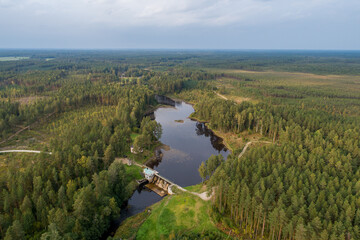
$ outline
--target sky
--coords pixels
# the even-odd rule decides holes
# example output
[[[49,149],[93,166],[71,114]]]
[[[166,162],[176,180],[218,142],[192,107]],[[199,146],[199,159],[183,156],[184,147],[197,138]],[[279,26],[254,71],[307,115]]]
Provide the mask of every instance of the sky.
[[[360,50],[360,0],[355,0],[0,0],[0,48],[36,48],[131,49],[309,49],[332,50]]]

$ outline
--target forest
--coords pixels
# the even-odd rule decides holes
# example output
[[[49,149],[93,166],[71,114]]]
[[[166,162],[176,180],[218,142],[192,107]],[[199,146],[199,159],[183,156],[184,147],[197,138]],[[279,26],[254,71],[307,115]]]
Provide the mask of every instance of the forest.
[[[231,51],[167,51],[145,50],[141,51],[39,50],[0,50],[0,57],[23,57],[18,60],[0,62],[0,150],[28,147],[34,147],[44,152],[37,155],[11,153],[0,155],[0,235],[2,239],[100,239],[108,229],[112,220],[119,216],[122,206],[134,191],[139,171],[135,166],[127,167],[116,160],[120,157],[131,155],[130,146],[134,146],[138,151],[145,150],[140,163],[151,153],[161,135],[161,126],[144,115],[159,105],[155,99],[156,94],[182,99],[193,104],[196,111],[191,117],[204,122],[217,133],[233,137],[239,141],[227,159],[214,155],[200,165],[199,172],[208,190],[216,192],[210,201],[211,221],[232,230],[234,239],[343,239],[360,239],[360,71],[360,52],[272,51],[253,52]],[[267,143],[252,145],[240,159],[239,154],[251,137]]]
[[[241,159],[234,155],[218,167],[215,173],[206,169],[211,162],[207,163],[205,172],[211,176],[208,186],[210,188],[216,186],[216,194],[214,200],[214,206],[220,214],[228,213],[236,225],[241,226],[254,237],[258,235],[267,235],[277,239],[341,239],[360,239],[359,230],[360,217],[359,204],[360,150],[359,145],[360,131],[358,119],[350,120],[343,117],[315,111],[277,107],[266,104],[258,104],[254,106],[246,102],[236,105],[229,101],[208,99],[198,103],[197,114],[200,118],[209,121],[211,127],[225,131],[239,132],[248,131],[258,132],[263,136],[268,137],[274,144],[253,148]]]

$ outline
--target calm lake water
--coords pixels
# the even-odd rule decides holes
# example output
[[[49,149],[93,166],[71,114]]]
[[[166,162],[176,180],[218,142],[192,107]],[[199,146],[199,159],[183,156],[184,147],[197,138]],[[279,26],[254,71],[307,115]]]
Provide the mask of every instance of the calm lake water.
[[[163,130],[161,140],[162,143],[167,145],[171,148],[168,151],[162,150],[163,155],[159,162],[150,165],[158,171],[160,175],[165,177],[177,184],[184,187],[200,183],[201,179],[198,172],[198,168],[202,162],[207,160],[213,154],[217,155],[222,154],[225,159],[230,152],[226,148],[222,143],[222,140],[215,135],[202,123],[187,118],[194,110],[191,105],[183,102],[176,102],[174,108],[167,107],[158,109],[154,112],[155,120],[161,124]],[[121,216],[114,224],[114,231],[119,224],[125,219],[142,211],[147,207],[163,199],[153,192],[143,188],[139,188],[128,201],[127,207],[121,211]],[[174,120],[184,120],[183,124]]]

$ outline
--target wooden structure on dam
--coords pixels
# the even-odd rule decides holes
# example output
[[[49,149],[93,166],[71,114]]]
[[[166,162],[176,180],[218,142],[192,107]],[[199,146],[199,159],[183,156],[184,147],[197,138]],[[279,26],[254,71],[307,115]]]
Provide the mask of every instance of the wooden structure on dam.
[[[173,183],[169,180],[159,175],[157,171],[154,170],[147,167],[143,171],[145,178],[148,182],[145,186],[156,193],[161,196],[165,196],[167,194],[173,194],[171,187],[176,184]]]
[[[139,185],[141,185],[145,184],[145,188],[146,187],[161,196],[164,196],[168,194],[172,195],[173,194],[172,187],[175,186],[183,191],[187,191],[185,189],[160,175],[156,170],[152,169],[145,165],[141,164],[138,163],[127,158],[117,158],[116,161],[118,161],[124,164],[131,165],[133,164],[138,166],[142,168],[143,170],[144,179],[137,181]]]

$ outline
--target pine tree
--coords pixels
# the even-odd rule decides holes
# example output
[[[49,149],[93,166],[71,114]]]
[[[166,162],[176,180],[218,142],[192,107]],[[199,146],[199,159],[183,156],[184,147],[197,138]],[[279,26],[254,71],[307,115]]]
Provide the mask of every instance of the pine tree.
[[[198,170],[201,178],[202,178],[202,182],[203,181],[207,178],[207,170],[204,162],[202,162]]]

